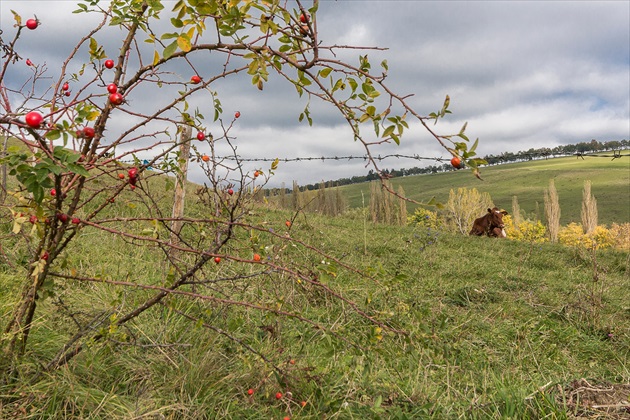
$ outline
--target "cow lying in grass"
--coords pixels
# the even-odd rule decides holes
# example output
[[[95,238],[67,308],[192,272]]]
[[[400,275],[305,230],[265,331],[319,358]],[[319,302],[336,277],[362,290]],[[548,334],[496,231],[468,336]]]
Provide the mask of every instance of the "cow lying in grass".
[[[486,235],[490,237],[501,237],[505,238],[506,234],[504,229],[503,216],[509,214],[504,210],[500,210],[496,207],[492,208],[493,209],[487,208],[488,213],[482,217],[475,219],[473,226],[469,234],[472,235],[481,236]]]

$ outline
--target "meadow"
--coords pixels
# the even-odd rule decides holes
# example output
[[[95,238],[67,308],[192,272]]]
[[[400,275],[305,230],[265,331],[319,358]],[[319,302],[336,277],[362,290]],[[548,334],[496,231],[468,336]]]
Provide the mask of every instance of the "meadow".
[[[419,175],[392,179],[392,184],[396,190],[401,185],[407,197],[422,202],[428,202],[433,196],[440,202],[447,202],[450,189],[465,187],[489,193],[497,206],[510,211],[513,196],[517,196],[522,211],[535,220],[544,220],[544,190],[549,187],[549,180],[553,179],[559,195],[561,211],[561,224],[566,225],[572,222],[579,223],[584,182],[590,180],[592,184],[592,191],[598,203],[599,218],[600,224],[623,223],[630,222],[630,161],[627,157],[615,159],[585,156],[585,158],[565,157],[492,166],[482,168],[482,181],[470,176],[470,172],[465,170],[427,175]],[[340,187],[348,200],[351,208],[362,207],[362,195],[369,197],[369,184],[365,183]],[[410,204],[407,209],[412,212],[414,205]]]
[[[0,387],[0,418],[93,419],[422,419],[627,418],[630,384],[630,254],[612,249],[591,251],[547,243],[540,244],[467,236],[411,226],[391,226],[367,223],[366,209],[358,207],[339,218],[285,211],[258,204],[247,214],[247,226],[235,233],[239,244],[254,244],[264,258],[261,264],[246,264],[241,257],[251,252],[251,245],[227,248],[222,262],[208,265],[200,276],[131,322],[117,328],[113,322],[167,284],[169,268],[159,246],[139,246],[137,240],[86,228],[52,269],[59,274],[40,301],[35,325],[17,377]],[[538,191],[527,196],[528,182],[516,182],[530,172],[555,171],[558,180],[572,163],[563,160],[555,170],[553,162],[533,162],[484,169],[484,182],[477,182],[466,172],[400,179],[408,195],[434,194],[451,186],[487,185],[496,201],[520,185],[522,207],[537,200]],[[0,319],[4,325],[20,295],[29,255],[11,231],[11,221],[5,218],[1,226],[3,257],[0,261]],[[78,327],[100,331],[108,340],[84,343],[84,351],[58,369],[37,374],[72,337]],[[599,201],[601,218],[625,217],[624,196],[609,204],[611,213],[605,213],[601,191],[612,170],[600,167],[582,175],[574,188],[582,189],[581,177],[593,180],[593,191]],[[144,216],[140,198],[127,190],[107,211],[118,219]],[[170,193],[159,176],[142,186],[168,210]],[[207,212],[190,185],[186,215],[197,216]],[[136,233],[159,236],[165,234],[148,220],[137,220]],[[277,268],[277,259],[316,280],[310,283]],[[205,228],[186,233],[191,241],[206,234]],[[495,189],[508,179],[513,188]],[[78,270],[88,281],[70,277]],[[565,191],[557,180],[560,196]],[[424,182],[412,188],[413,180]]]

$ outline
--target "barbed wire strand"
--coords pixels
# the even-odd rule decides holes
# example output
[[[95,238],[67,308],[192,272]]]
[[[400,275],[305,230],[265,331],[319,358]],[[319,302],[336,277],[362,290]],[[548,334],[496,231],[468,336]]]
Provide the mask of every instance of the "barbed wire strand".
[[[247,158],[239,156],[217,156],[215,160],[223,160],[245,162],[272,162],[276,161],[285,163],[307,161],[356,160],[369,161],[368,155],[358,156],[348,155],[350,156],[331,156],[283,158],[271,158],[265,157],[251,158]],[[595,157],[612,158],[612,160],[624,157],[630,157],[630,154],[623,154],[613,151],[613,154],[593,154],[581,152],[577,152],[570,155],[537,154],[533,153],[523,153],[507,155],[502,155],[487,157],[494,160],[507,161],[513,161],[526,158],[530,159],[537,158],[549,158],[575,156],[578,158]],[[394,154],[372,156],[373,160],[381,161],[394,158],[400,159],[425,160],[439,162],[450,162],[450,157],[430,157],[415,155]],[[118,160],[122,163],[132,163],[137,161],[129,160]],[[159,163],[162,159],[158,159],[155,163]],[[191,160],[195,160],[194,156]],[[147,161],[147,159],[141,159]]]

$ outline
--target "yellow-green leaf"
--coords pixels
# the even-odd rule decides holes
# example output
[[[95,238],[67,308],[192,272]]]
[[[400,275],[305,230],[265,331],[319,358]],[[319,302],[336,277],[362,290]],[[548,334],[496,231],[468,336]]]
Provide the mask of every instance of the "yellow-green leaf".
[[[192,46],[190,40],[187,35],[180,35],[177,39],[177,45],[182,51],[186,52],[190,51]]]

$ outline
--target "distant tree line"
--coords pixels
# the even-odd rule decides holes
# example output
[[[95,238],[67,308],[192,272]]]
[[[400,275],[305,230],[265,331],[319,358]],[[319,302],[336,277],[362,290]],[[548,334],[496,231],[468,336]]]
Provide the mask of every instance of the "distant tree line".
[[[630,140],[616,140],[601,142],[593,138],[591,141],[558,146],[551,148],[546,147],[537,149],[531,148],[529,150],[516,152],[504,152],[498,155],[486,155],[483,159],[487,161],[489,165],[493,165],[531,160],[534,160],[573,155],[580,153],[590,153],[606,151],[621,150],[630,147]],[[424,174],[431,174],[455,170],[450,163],[447,161],[441,164],[430,165],[423,167],[418,167],[395,169],[386,169],[382,170],[383,175],[390,178]],[[339,186],[367,182],[379,179],[378,174],[373,170],[369,170],[366,175],[343,178],[323,183],[309,184],[301,187],[301,189],[310,191],[319,189],[322,185],[331,185]],[[291,192],[287,187],[286,192]]]

